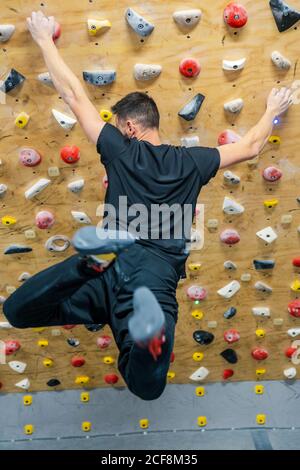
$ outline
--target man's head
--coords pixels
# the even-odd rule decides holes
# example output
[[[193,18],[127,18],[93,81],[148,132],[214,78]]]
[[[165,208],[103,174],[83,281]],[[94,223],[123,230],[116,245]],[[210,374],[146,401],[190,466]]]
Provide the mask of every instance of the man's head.
[[[137,137],[148,130],[159,130],[160,115],[155,101],[145,93],[138,92],[134,92],[129,94],[116,103],[112,108],[112,112],[116,115],[116,125],[123,134],[130,138]]]

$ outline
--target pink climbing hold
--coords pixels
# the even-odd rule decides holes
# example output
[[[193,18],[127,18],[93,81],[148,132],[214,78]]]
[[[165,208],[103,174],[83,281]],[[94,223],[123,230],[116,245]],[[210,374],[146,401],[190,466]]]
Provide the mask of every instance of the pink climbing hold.
[[[85,359],[83,357],[79,356],[74,356],[71,360],[71,362],[72,366],[77,367],[82,367],[85,363]]]
[[[234,371],[231,369],[225,369],[223,372],[223,379],[225,379],[226,380],[234,375]]]
[[[272,166],[265,168],[262,174],[264,179],[269,182],[275,182],[281,179],[282,175],[282,171],[275,167]]]
[[[48,229],[52,227],[55,221],[54,216],[51,212],[47,211],[40,211],[36,216],[35,223],[36,221],[36,226],[40,229]]]
[[[107,175],[106,174],[103,178],[102,182],[105,189],[107,189],[109,184]]]
[[[289,303],[288,306],[288,310],[291,316],[298,318],[300,317],[300,299],[295,299],[295,300]]]
[[[267,359],[269,355],[267,350],[263,348],[255,347],[257,348],[252,349],[252,351],[251,353],[253,358],[257,360],[262,360]]]
[[[207,295],[207,291],[203,287],[192,285],[194,286],[190,286],[187,290],[187,296],[192,300],[203,300],[205,299]]]
[[[235,342],[239,341],[240,337],[240,335],[238,331],[234,329],[231,329],[224,332],[224,339],[227,343],[231,344]]]
[[[104,379],[106,383],[112,385],[117,383],[119,379],[117,375],[115,374],[107,374],[109,375],[105,375]]]
[[[226,130],[220,134],[218,138],[218,145],[222,146],[223,145],[231,144],[239,142],[241,140],[241,136],[238,135],[238,134],[231,130]]]
[[[106,335],[103,335],[98,338],[97,339],[97,346],[101,349],[105,349],[109,347],[112,341],[112,338],[110,336]]]
[[[179,68],[181,74],[186,77],[188,78],[192,78],[196,77],[200,74],[201,70],[201,67],[198,61],[194,59],[190,58],[189,59],[185,59],[181,61]]]
[[[55,27],[54,32],[52,37],[53,41],[56,41],[61,35],[61,25],[57,22],[55,22]]]
[[[13,354],[19,350],[21,346],[19,342],[20,341],[14,340],[9,340],[5,342],[5,353],[6,355],[10,355]]]
[[[238,232],[236,230],[232,229],[225,229],[220,235],[220,240],[224,243],[228,245],[232,245],[238,243],[240,240],[240,236]]]
[[[24,166],[31,167],[37,166],[41,161],[41,156],[35,149],[29,148],[22,148],[19,153],[19,159],[20,163],[24,165]]]

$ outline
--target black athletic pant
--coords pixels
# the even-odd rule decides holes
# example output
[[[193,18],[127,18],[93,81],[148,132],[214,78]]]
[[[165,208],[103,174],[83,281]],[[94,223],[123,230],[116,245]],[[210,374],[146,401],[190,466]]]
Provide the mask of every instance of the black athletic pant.
[[[118,363],[119,370],[132,393],[145,400],[152,400],[158,398],[164,390],[174,341],[174,332],[178,307],[176,299],[176,291],[178,276],[174,268],[167,262],[154,254],[141,245],[135,244],[127,251],[120,254],[116,262],[103,274],[86,274],[81,267],[77,254],[31,277],[6,300],[3,306],[4,313],[11,324],[17,328],[23,328],[72,324],[108,324],[111,328],[120,352]],[[162,347],[162,355],[155,362],[147,349],[143,349],[134,344],[128,330],[128,321],[133,312],[132,302],[135,289],[140,286],[146,286],[154,293],[166,316],[166,342]]]

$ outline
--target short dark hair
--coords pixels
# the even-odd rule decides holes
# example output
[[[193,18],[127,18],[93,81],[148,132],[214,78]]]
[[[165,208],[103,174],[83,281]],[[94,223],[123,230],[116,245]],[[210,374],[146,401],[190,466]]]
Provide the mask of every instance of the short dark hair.
[[[139,92],[134,92],[127,95],[119,101],[111,108],[113,113],[117,115],[118,119],[125,121],[130,118],[135,119],[144,129],[151,128],[159,128],[160,119],[160,115],[156,104],[154,100],[149,96],[145,93]]]

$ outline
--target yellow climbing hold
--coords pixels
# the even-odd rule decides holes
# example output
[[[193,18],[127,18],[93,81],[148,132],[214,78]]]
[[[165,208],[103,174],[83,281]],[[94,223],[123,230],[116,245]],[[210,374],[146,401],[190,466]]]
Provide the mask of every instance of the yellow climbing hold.
[[[80,398],[82,403],[83,402],[89,402],[90,396],[88,392],[82,392]]]
[[[88,19],[88,31],[91,36],[96,36],[101,33],[106,31],[111,28],[111,24],[110,21],[106,20],[102,20]]]
[[[38,340],[38,346],[43,347],[47,347],[49,343],[48,344],[48,340]]]
[[[204,416],[199,416],[197,420],[198,425],[199,427],[203,427],[207,425],[207,418]]]
[[[278,199],[271,199],[269,200],[265,200],[264,202],[264,206],[267,208],[273,208],[278,205]]]
[[[263,394],[264,392],[264,386],[262,385],[256,385],[255,388],[255,393],[258,394]]]
[[[32,396],[30,395],[25,395],[23,398],[23,402],[24,406],[30,406],[32,403]]]
[[[114,364],[115,361],[113,357],[109,356],[107,356],[103,358],[103,362],[106,364]]]
[[[264,338],[266,334],[265,330],[263,329],[257,329],[256,332],[255,331],[257,337],[260,338]]]
[[[8,226],[16,224],[17,220],[17,219],[11,216],[3,216],[1,219],[2,224]]]
[[[149,426],[149,420],[147,419],[142,419],[139,421],[140,427],[140,428],[145,429],[147,429]]]
[[[30,117],[27,113],[23,112],[22,112],[16,117],[15,121],[15,125],[20,128],[24,128],[27,125],[30,118]]]
[[[262,414],[258,414],[256,417],[256,423],[260,425],[264,425],[266,422],[266,415]]]
[[[272,135],[271,137],[270,135],[269,142],[273,144],[280,145],[281,143],[281,138],[278,136]]]
[[[176,375],[175,372],[171,371],[170,370],[167,374],[168,381],[169,380],[170,380],[174,379]]]
[[[200,320],[203,318],[204,314],[201,310],[197,309],[194,309],[191,314],[195,319]]]
[[[195,392],[196,396],[201,397],[203,397],[205,394],[205,388],[203,387],[197,387],[195,390]]]
[[[300,280],[296,279],[291,285],[291,290],[297,292],[299,292],[300,290]]]
[[[43,365],[46,367],[52,367],[54,363],[52,359],[48,358],[45,358],[43,361]]]
[[[87,384],[89,382],[90,378],[87,376],[77,376],[75,380],[75,384],[82,385]]]
[[[260,378],[264,375],[265,375],[266,371],[266,369],[256,369],[256,375],[259,379]]]
[[[87,432],[89,432],[91,429],[91,422],[83,422],[82,425],[82,431]]]
[[[192,355],[194,356],[192,356],[194,361],[198,362],[202,361],[202,360],[204,356],[205,355],[201,352],[197,352]]]
[[[45,327],[35,327],[33,328],[32,329],[32,330],[37,332],[41,332],[45,330]]]
[[[34,426],[32,424],[29,424],[25,425],[23,429],[24,429],[24,434],[29,435],[33,434],[34,430]]]
[[[113,115],[111,111],[104,109],[103,108],[100,112],[100,116],[102,120],[106,122],[110,121]]]
[[[200,264],[202,263],[191,263],[188,265],[188,269],[191,271],[196,272],[200,270],[202,265]]]

